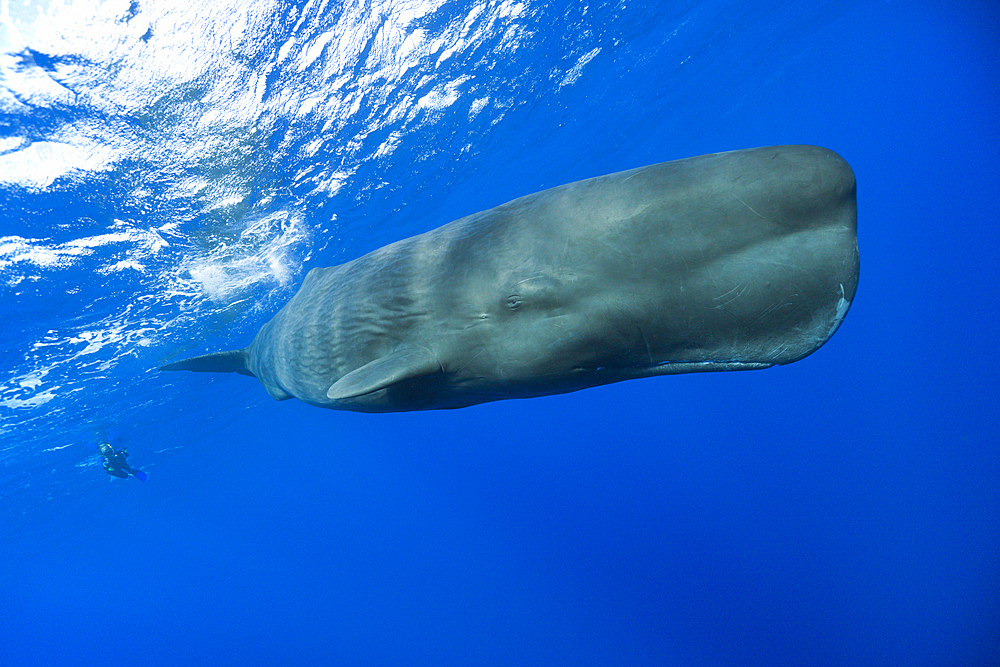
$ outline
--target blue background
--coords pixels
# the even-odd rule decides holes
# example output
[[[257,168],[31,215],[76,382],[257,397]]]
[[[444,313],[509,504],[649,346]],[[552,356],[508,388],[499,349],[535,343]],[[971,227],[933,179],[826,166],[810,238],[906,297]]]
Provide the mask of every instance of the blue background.
[[[444,3],[420,16],[421,3],[261,4],[223,11],[209,2],[190,26],[154,3],[106,6],[62,41],[30,36],[28,14],[2,62],[0,213],[0,664],[699,665],[994,665],[1000,663],[1000,468],[997,391],[1000,21],[991,3],[809,2],[692,2]],[[456,411],[376,415],[333,412],[271,399],[247,377],[156,374],[155,367],[181,355],[243,346],[294,291],[307,269],[334,264],[524,194],[585,177],[710,152],[784,143],[822,144],[845,156],[857,175],[862,273],[857,297],[841,329],[825,347],[800,363],[759,372],[654,378],[541,399],[499,402]],[[45,140],[80,146],[77,165],[45,180],[27,148]],[[106,476],[94,449],[102,439],[127,447],[149,482]],[[418,30],[455,48],[414,52],[411,67],[392,69],[400,40]],[[194,74],[164,73],[171,58],[200,65]],[[407,10],[395,43],[378,37]]]

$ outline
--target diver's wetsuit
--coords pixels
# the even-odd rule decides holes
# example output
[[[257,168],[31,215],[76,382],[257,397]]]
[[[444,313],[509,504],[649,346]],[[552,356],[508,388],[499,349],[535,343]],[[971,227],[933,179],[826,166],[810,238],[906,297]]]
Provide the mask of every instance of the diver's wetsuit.
[[[146,476],[142,471],[132,468],[126,461],[128,454],[127,448],[116,451],[109,445],[101,445],[100,452],[104,458],[103,465],[105,470],[110,474],[119,478],[126,479],[132,474],[141,479]]]

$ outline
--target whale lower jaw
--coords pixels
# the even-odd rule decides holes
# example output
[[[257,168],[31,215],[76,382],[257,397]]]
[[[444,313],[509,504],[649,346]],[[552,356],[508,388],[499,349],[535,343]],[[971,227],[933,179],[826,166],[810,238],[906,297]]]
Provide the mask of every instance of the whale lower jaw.
[[[720,372],[764,369],[775,365],[775,362],[754,362],[722,360],[694,361],[668,361],[653,365],[629,367],[603,367],[579,368],[581,372],[610,375],[628,379],[666,375],[705,372]]]

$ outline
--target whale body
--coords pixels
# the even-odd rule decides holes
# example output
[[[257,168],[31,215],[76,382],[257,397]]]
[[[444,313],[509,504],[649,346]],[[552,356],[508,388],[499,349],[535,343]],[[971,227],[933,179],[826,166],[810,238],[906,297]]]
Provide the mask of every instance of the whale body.
[[[273,398],[294,398],[319,407],[368,412],[458,408],[495,400],[557,394],[634,378],[695,372],[750,370],[794,362],[819,349],[839,327],[855,295],[859,273],[855,177],[849,165],[833,151],[813,146],[778,146],[720,153],[662,163],[571,183],[520,198],[382,248],[339,266],[310,270],[297,294],[261,329],[248,347],[165,364],[161,370],[234,372],[255,376]]]

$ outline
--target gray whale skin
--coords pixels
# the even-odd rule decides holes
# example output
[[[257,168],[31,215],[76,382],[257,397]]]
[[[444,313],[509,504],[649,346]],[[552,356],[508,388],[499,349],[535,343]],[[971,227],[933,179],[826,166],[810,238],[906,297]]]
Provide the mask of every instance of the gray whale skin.
[[[859,274],[855,178],[849,165],[835,153],[815,146],[778,146],[719,153],[658,164],[576,182],[529,195],[382,248],[340,266],[311,269],[298,292],[244,349],[204,355],[164,365],[161,370],[235,372],[256,377],[274,399],[296,398],[318,407],[369,412],[458,408],[495,400],[557,394],[634,378],[695,372],[749,370],[797,361],[817,350],[836,331],[854,298]]]

